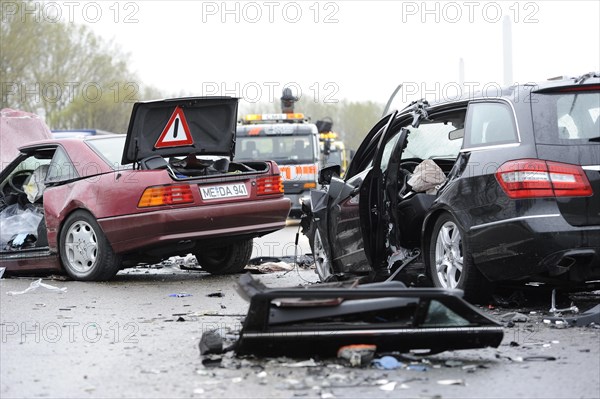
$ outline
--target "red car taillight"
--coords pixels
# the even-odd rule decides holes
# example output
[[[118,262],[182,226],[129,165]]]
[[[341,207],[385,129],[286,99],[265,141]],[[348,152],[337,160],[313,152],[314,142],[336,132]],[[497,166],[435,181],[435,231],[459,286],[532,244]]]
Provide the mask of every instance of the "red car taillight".
[[[257,184],[257,195],[279,194],[284,192],[283,186],[283,182],[280,175],[270,175],[272,176],[261,177],[256,180]]]
[[[591,186],[582,168],[576,165],[533,159],[523,159],[504,163],[496,173],[496,178],[503,189],[510,198],[562,197],[589,196],[593,194]]]
[[[165,205],[176,205],[180,204],[191,203],[194,201],[192,191],[190,185],[175,185],[171,186],[162,186],[148,187],[142,195],[138,203],[138,207],[149,207]]]

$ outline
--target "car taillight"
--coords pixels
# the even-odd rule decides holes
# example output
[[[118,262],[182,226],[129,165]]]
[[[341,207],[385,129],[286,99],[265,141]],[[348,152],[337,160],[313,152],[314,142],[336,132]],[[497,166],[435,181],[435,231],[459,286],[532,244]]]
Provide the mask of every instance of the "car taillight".
[[[582,168],[576,165],[533,159],[525,159],[506,162],[496,171],[496,177],[502,188],[510,198],[560,197],[590,196],[593,192],[590,184]]]
[[[191,203],[194,201],[192,191],[190,185],[174,185],[170,186],[162,186],[148,187],[142,195],[138,203],[138,207],[149,207],[167,205],[176,205],[180,204]]]
[[[284,192],[283,186],[283,182],[280,175],[270,175],[272,176],[261,177],[257,179],[257,195],[279,194]]]

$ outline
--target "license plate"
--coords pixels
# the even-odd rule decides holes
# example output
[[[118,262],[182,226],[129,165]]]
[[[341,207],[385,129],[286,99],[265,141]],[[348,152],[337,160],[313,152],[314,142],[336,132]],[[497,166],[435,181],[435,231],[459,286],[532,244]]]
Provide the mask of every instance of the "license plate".
[[[201,187],[199,187],[201,195],[204,200],[211,200],[227,198],[238,197],[247,197],[248,195],[245,183],[238,183],[240,184],[220,185]]]

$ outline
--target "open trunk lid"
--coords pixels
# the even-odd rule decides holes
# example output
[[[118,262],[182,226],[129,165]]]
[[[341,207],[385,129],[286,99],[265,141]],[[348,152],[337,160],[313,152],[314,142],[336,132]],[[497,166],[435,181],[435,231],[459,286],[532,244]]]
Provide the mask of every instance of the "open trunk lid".
[[[226,156],[231,159],[234,155],[238,99],[230,97],[191,97],[147,102],[139,102],[134,104],[127,133],[127,137],[122,158],[122,165],[133,163],[152,156],[159,155],[165,157],[194,155]]]
[[[557,203],[564,218],[571,224],[577,226],[600,225],[600,84],[594,83],[567,87],[561,87],[538,92],[532,95],[532,108],[534,129],[538,159],[579,166],[587,179],[591,188],[592,194],[585,196],[557,196]]]

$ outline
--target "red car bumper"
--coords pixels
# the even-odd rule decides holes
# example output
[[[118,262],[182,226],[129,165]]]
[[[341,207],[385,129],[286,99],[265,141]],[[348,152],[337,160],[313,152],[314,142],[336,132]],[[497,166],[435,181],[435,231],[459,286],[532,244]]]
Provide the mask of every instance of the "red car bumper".
[[[112,246],[114,251],[118,253],[125,253],[156,246],[165,245],[184,240],[199,240],[223,237],[232,238],[251,235],[258,236],[266,234],[284,227],[290,208],[290,201],[286,198],[279,198],[243,203],[224,204],[215,206],[160,209],[155,211],[116,217],[98,219],[99,223]]]

